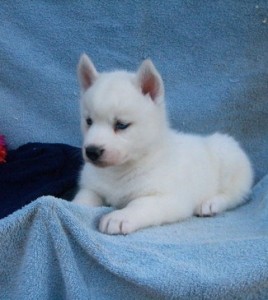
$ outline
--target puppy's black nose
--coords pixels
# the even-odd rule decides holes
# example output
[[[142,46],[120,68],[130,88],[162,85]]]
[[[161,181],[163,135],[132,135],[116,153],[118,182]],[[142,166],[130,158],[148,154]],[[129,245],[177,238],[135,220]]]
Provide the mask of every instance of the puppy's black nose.
[[[96,146],[89,146],[85,148],[86,155],[92,162],[96,162],[100,158],[104,151],[105,150],[101,148]]]

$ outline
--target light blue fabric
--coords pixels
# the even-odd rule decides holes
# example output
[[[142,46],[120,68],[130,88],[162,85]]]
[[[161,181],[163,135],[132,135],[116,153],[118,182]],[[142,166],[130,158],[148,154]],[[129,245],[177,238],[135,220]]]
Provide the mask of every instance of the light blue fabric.
[[[0,251],[0,299],[204,299],[267,299],[268,293],[268,176],[254,188],[252,201],[237,209],[212,218],[192,218],[182,223],[146,229],[127,236],[110,236],[102,234],[96,229],[100,216],[108,212],[110,208],[82,208],[74,204],[51,197],[43,197],[7,218],[0,221],[1,246]]]
[[[161,1],[152,0],[146,1],[26,1],[0,1],[0,132],[5,134],[10,145],[14,147],[27,142],[61,142],[80,147],[79,107],[78,103],[79,93],[76,75],[76,67],[80,54],[85,51],[90,55],[100,71],[121,68],[135,70],[143,58],[151,57],[162,75],[166,86],[167,104],[173,126],[180,130],[206,134],[219,130],[233,135],[241,142],[252,158],[258,179],[264,176],[268,169],[268,31],[268,5],[266,0],[250,1],[252,0],[192,1],[173,0]]]
[[[0,299],[137,299],[142,298],[221,299],[268,299],[268,293],[268,176],[268,121],[268,4],[266,0],[186,1],[178,0],[156,1],[0,1],[0,133],[5,134],[11,148],[27,142],[48,142],[65,143],[77,146],[81,143],[79,123],[79,93],[76,75],[76,67],[80,54],[85,51],[89,54],[100,71],[119,68],[135,70],[143,58],[151,57],[165,80],[167,105],[173,127],[183,131],[205,134],[220,130],[235,136],[250,155],[256,174],[256,182],[262,179],[254,190],[253,201],[242,207],[214,218],[192,218],[183,223],[147,229],[126,237],[101,235],[95,228],[98,220],[109,208],[83,209],[69,203],[47,197],[35,202],[0,222]]]

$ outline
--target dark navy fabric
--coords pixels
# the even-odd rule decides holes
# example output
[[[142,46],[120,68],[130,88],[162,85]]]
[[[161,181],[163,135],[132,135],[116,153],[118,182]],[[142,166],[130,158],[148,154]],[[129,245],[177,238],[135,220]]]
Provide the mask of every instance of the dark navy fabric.
[[[75,189],[82,160],[79,148],[74,147],[62,144],[52,144],[30,143],[8,152],[7,162],[0,165],[0,218],[4,217],[41,196],[50,195],[61,198],[70,199]]]

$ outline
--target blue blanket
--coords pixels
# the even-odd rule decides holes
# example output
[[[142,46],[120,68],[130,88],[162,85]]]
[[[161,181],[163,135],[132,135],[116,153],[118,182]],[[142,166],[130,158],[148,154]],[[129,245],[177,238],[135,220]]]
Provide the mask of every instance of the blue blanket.
[[[146,229],[128,236],[110,236],[102,234],[97,230],[97,222],[103,214],[108,212],[111,208],[83,208],[53,197],[43,197],[7,218],[0,221],[1,246],[0,251],[1,264],[0,271],[0,299],[267,299],[268,287],[268,176],[254,188],[252,201],[236,210],[211,218],[192,218],[182,223]]]
[[[176,0],[158,1],[34,1],[2,1],[0,5],[0,134],[5,134],[10,150],[28,142],[63,143],[78,147],[81,143],[79,123],[79,94],[76,76],[76,67],[80,54],[86,50],[100,71],[119,68],[135,70],[143,58],[151,57],[164,79],[166,90],[167,106],[173,127],[183,131],[204,134],[219,131],[228,133],[236,137],[248,153],[254,166],[256,186],[248,204],[213,218],[192,218],[182,223],[146,229],[129,236],[109,236],[101,234],[95,229],[98,219],[111,208],[84,209],[62,200],[46,196],[35,201],[0,221],[0,299],[155,299],[160,298],[201,299],[268,299],[268,293],[268,197],[268,4],[266,0],[254,2],[249,0],[189,1]],[[11,208],[15,194],[9,197],[4,190],[0,202]],[[51,193],[39,186],[33,186],[33,196],[36,189],[44,194]],[[61,197],[68,187],[59,186]],[[20,183],[14,183],[13,194],[17,191]]]

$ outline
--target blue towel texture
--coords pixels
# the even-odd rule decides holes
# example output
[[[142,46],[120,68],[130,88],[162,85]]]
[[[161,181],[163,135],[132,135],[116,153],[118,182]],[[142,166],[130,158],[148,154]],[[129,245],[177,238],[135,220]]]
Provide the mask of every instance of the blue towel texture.
[[[90,55],[98,70],[126,69],[135,71],[142,60],[150,57],[163,76],[166,88],[167,107],[170,115],[172,126],[179,130],[204,134],[219,131],[233,135],[238,139],[249,153],[254,164],[258,181],[266,174],[268,169],[268,95],[268,4],[266,0],[223,0],[185,1],[181,0],[115,1],[96,0],[86,1],[19,1],[1,1],[0,8],[0,105],[0,133],[5,134],[11,148],[30,142],[66,143],[75,146],[81,146],[79,111],[79,89],[76,77],[76,67],[81,53],[85,51]]]
[[[268,299],[268,176],[255,187],[251,201],[237,209],[212,218],[192,218],[182,223],[146,229],[128,236],[110,236],[102,234],[96,228],[100,217],[112,209],[109,208],[83,208],[69,202],[51,197],[43,197],[7,218],[0,221],[0,234],[2,247],[0,249],[0,299]]]
[[[43,1],[14,1],[0,2],[0,133],[5,135],[10,148],[14,149],[29,142],[62,143],[77,147],[81,146],[79,111],[79,89],[76,77],[76,67],[80,54],[85,51],[90,55],[99,71],[122,68],[135,71],[142,60],[150,56],[164,78],[167,104],[172,127],[182,131],[206,134],[219,131],[233,135],[248,153],[254,166],[256,184],[248,203],[234,210],[212,218],[193,218],[181,223],[146,229],[128,236],[110,236],[99,233],[97,227],[99,218],[112,208],[82,208],[63,200],[44,195],[62,197],[74,183],[79,161],[74,158],[73,167],[64,164],[64,153],[61,162],[55,159],[64,149],[46,148],[45,154],[54,150],[55,156],[44,155],[44,170],[41,163],[36,170],[33,165],[34,153],[30,155],[17,169],[25,168],[29,171],[28,175],[41,174],[50,187],[32,181],[29,190],[25,184],[30,182],[19,172],[13,183],[5,181],[16,177],[16,168],[11,171],[11,164],[3,166],[1,176],[0,207],[4,216],[38,197],[43,196],[0,221],[0,299],[246,299],[268,299],[268,83],[268,4],[266,0],[223,0],[185,1],[179,0],[117,1]],[[56,167],[64,172],[52,176],[44,171]]]

